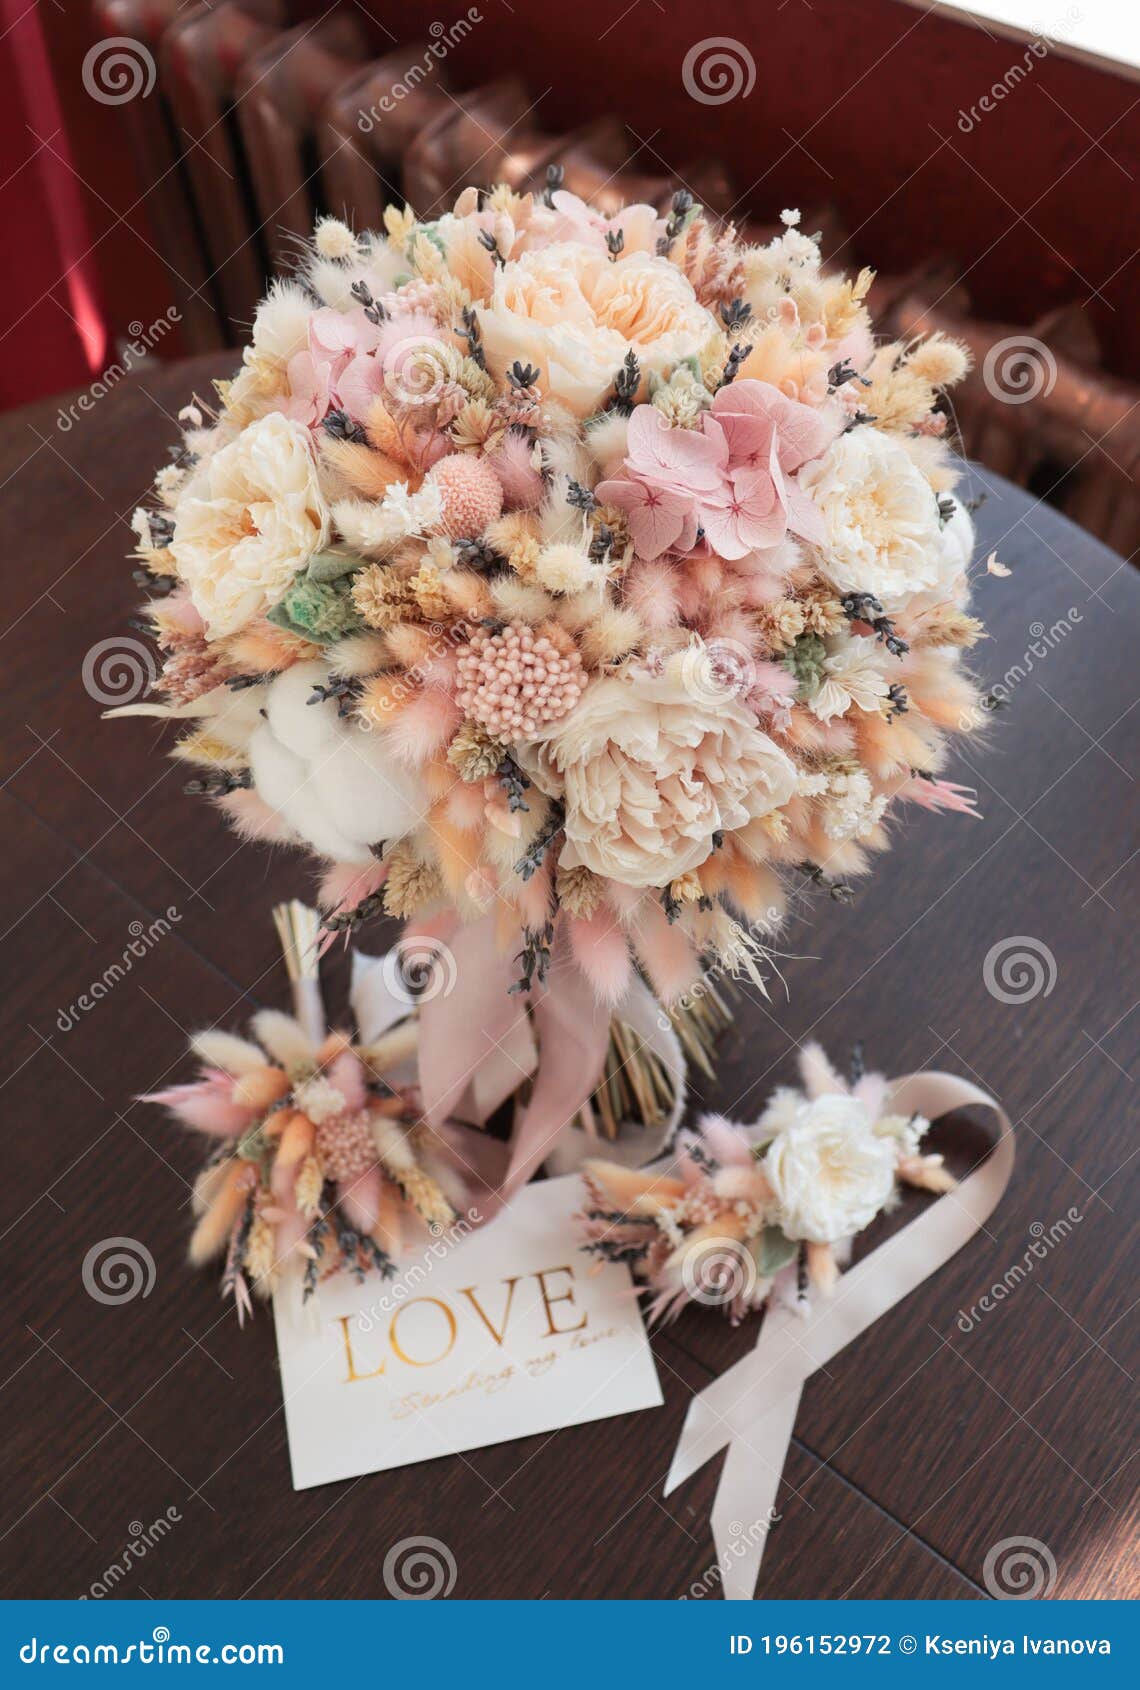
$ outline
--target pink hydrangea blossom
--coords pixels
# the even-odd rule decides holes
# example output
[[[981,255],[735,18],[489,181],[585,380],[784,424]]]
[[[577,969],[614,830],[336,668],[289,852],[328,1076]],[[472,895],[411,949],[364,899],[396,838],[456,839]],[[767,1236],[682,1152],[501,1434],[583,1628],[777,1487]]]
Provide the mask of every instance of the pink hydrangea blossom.
[[[701,532],[713,552],[729,561],[777,546],[789,532],[814,542],[823,538],[822,518],[794,478],[802,466],[821,454],[835,436],[838,421],[832,415],[789,398],[770,384],[746,378],[719,389],[699,431],[670,427],[653,405],[637,406],[630,419],[623,474],[600,483],[597,496],[625,511],[637,556],[651,560],[668,550],[690,551]]]
[[[597,489],[598,498],[625,511],[637,555],[650,561],[668,550],[689,551],[696,542],[699,525],[698,495],[716,496],[723,484],[728,451],[723,437],[668,426],[662,413],[651,405],[636,406],[629,420],[624,475],[602,482]]]
[[[308,427],[318,426],[329,410],[340,405],[339,386],[346,371],[356,359],[367,358],[376,346],[377,330],[359,307],[344,313],[323,307],[313,313],[308,324],[308,348],[290,358],[287,368],[290,396],[282,401],[280,408],[286,415]]]
[[[612,216],[607,216],[591,207],[578,196],[566,190],[555,190],[551,196],[549,208],[538,205],[534,211],[528,244],[532,248],[569,241],[605,249],[608,235],[620,233],[623,239],[622,252],[626,254],[636,251],[656,253],[658,239],[665,233],[665,221],[652,205],[636,203],[623,207]]]
[[[364,420],[373,401],[390,389],[400,398],[402,380],[414,393],[423,357],[423,347],[442,343],[442,337],[435,319],[423,312],[410,312],[373,324],[360,306],[346,312],[324,307],[315,311],[308,324],[308,348],[292,356],[287,367],[289,394],[279,406],[286,415],[308,427],[317,427],[332,408],[343,410],[356,421]],[[411,361],[410,374],[403,369]]]

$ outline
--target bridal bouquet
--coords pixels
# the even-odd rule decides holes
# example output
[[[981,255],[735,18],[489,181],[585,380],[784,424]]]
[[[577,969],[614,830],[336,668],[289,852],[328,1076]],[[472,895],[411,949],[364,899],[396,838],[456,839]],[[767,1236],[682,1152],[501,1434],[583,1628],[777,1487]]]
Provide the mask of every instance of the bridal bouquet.
[[[603,1064],[612,1017],[645,980],[665,1006],[683,998],[708,969],[763,979],[764,946],[798,874],[847,898],[903,803],[968,812],[970,794],[941,777],[948,735],[979,716],[961,656],[982,631],[966,608],[973,524],[955,489],[944,393],[967,369],[965,351],[937,335],[917,344],[876,344],[864,299],[873,277],[830,274],[793,212],[770,245],[746,246],[679,192],[667,214],[636,204],[607,219],[561,188],[555,170],[543,195],[469,189],[435,222],[390,207],[382,234],[323,219],[295,277],[277,281],[260,307],[237,376],[184,410],[185,438],[134,521],[161,661],[157,701],[128,707],[183,723],[174,755],[198,770],[191,782],[248,838],[299,845],[323,862],[321,896],[333,931],[382,912],[404,919],[421,963],[421,1053],[432,1051],[426,1110],[442,1118],[470,1066],[523,1007],[533,1014],[542,1074],[556,1039],[577,1042],[541,1111],[549,1130],[586,1104]]]

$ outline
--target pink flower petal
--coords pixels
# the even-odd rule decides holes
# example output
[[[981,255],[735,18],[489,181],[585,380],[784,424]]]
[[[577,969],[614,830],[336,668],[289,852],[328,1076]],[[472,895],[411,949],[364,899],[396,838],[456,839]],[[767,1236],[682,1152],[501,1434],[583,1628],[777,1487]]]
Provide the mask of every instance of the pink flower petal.
[[[836,436],[837,421],[818,409],[789,398],[771,384],[753,379],[742,379],[721,388],[714,398],[712,410],[714,416],[723,422],[730,417],[742,420],[748,418],[754,425],[764,420],[771,424],[777,437],[780,468],[789,473],[822,453]]]
[[[650,484],[631,477],[602,482],[595,491],[602,502],[613,504],[626,512],[630,535],[638,556],[651,561],[688,536],[688,546],[696,539],[696,518],[690,494]]]
[[[650,404],[635,407],[630,419],[627,438],[627,466],[641,478],[672,489],[692,493],[715,489],[727,462],[727,445],[719,428],[709,433],[669,426],[659,410]]]

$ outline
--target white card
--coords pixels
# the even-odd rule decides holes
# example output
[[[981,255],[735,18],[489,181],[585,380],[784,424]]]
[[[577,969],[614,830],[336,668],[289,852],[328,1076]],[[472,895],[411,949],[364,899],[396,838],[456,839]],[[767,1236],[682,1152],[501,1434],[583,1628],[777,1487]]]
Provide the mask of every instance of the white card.
[[[662,1404],[662,1395],[629,1272],[623,1265],[596,1265],[582,1250],[572,1216],[582,1203],[582,1183],[574,1176],[531,1184],[491,1223],[450,1244],[445,1235],[403,1264],[395,1279],[331,1277],[303,1307],[297,1278],[286,1280],[273,1297],[294,1486],[300,1489]]]

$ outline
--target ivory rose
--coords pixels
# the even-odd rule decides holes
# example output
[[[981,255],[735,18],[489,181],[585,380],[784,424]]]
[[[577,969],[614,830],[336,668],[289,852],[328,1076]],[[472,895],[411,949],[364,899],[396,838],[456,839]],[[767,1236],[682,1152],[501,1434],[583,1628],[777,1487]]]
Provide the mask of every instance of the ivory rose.
[[[179,576],[187,583],[193,604],[204,620],[209,640],[228,636],[274,605],[309,557],[328,542],[331,522],[321,496],[306,429],[277,412],[249,424],[235,440],[212,454],[186,488],[175,510],[172,549]]]
[[[704,862],[714,849],[714,833],[731,831],[785,804],[793,794],[797,772],[788,757],[758,727],[753,713],[732,697],[706,698],[686,681],[694,669],[686,653],[675,653],[659,673],[593,681],[572,712],[520,748],[519,758],[542,790],[564,799],[566,842],[559,861],[563,867],[585,866],[630,887],[659,886]]]
[[[911,594],[934,586],[939,579],[944,552],[937,502],[933,490],[904,447],[888,435],[869,427],[859,427],[839,437],[822,457],[800,471],[799,486],[809,494],[822,514],[826,532],[820,544],[819,569],[840,594],[863,592],[875,595],[887,611],[899,608]]]
[[[517,360],[538,367],[543,392],[564,402],[578,417],[588,416],[600,407],[630,349],[637,356],[643,377],[653,372],[663,375],[686,357],[693,356],[718,328],[710,313],[700,305],[687,278],[665,259],[638,251],[614,262],[606,251],[567,242],[556,242],[497,267],[488,305],[478,312],[488,364],[498,378]]]
[[[761,1129],[770,1116],[782,1122],[766,1153],[762,1166],[775,1197],[778,1224],[788,1238],[822,1244],[835,1242],[859,1232],[871,1222],[893,1194],[898,1149],[893,1137],[876,1135],[867,1109],[858,1098],[830,1092],[814,1099],[792,1103],[788,1095],[777,1094],[776,1108],[760,1120]]]

